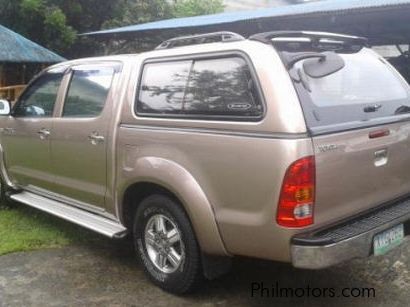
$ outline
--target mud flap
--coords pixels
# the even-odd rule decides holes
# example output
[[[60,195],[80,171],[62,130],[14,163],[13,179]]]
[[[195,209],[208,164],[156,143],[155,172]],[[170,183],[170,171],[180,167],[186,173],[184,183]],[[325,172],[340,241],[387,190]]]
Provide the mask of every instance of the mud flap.
[[[230,257],[216,256],[207,255],[202,253],[202,259],[203,271],[205,278],[209,280],[213,280],[218,278],[224,275],[229,272],[232,266],[232,258]]]

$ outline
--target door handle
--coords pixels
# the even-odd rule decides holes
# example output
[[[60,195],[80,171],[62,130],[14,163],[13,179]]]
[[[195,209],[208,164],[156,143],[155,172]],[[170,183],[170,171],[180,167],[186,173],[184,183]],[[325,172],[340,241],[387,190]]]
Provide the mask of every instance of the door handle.
[[[40,139],[44,140],[48,138],[49,137],[51,133],[50,130],[46,129],[47,128],[44,128],[40,129],[37,133],[39,134],[40,138]]]
[[[10,135],[15,133],[15,129],[13,128],[3,128],[2,130],[4,134]]]
[[[88,136],[89,140],[90,140],[91,144],[96,145],[105,141],[105,137],[101,135],[98,134],[98,132],[94,132]]]
[[[386,149],[381,149],[383,150],[376,151],[374,154],[375,159],[374,161],[374,165],[377,167],[383,166],[383,165],[387,164],[388,160],[388,150]]]

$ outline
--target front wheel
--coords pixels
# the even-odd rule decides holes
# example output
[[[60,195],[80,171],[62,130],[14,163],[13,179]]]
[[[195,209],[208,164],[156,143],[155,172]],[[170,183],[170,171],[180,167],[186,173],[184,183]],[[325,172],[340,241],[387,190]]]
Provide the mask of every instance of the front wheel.
[[[152,195],[143,200],[139,206],[135,215],[133,231],[136,251],[146,273],[149,277],[156,285],[169,292],[177,294],[181,294],[192,291],[202,278],[200,251],[190,222],[185,212],[177,202],[168,196],[162,195]]]

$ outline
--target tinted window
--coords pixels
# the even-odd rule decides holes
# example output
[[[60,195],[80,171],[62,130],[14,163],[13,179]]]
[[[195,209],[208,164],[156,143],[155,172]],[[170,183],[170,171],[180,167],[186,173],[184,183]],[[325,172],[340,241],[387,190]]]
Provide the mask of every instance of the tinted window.
[[[14,116],[25,117],[48,117],[52,116],[59,88],[63,75],[58,73],[47,73],[35,80],[19,100],[14,110]]]
[[[149,64],[145,64],[137,106],[138,113],[195,115],[202,116],[224,116],[261,117],[263,110],[259,98],[257,89],[246,61],[239,57],[228,58]]]
[[[301,101],[309,126],[315,127],[354,122],[366,122],[372,119],[409,113],[410,107],[410,94],[408,85],[400,79],[399,75],[395,72],[381,59],[368,50],[364,49],[358,53],[350,54],[340,54],[345,63],[345,67],[337,72],[322,78],[311,78],[305,74],[304,78],[311,91],[307,91],[309,99]],[[303,73],[302,61],[294,66]]]
[[[181,62],[176,62],[152,64],[146,65],[143,73],[138,106],[138,112],[147,113],[181,114],[182,104],[184,98],[185,88],[187,84],[190,70],[192,65],[192,61],[183,61]]]
[[[262,107],[257,99],[258,95],[247,64],[242,58],[231,58],[208,60],[195,61],[193,68],[191,72],[183,106],[184,113],[189,114],[220,115],[235,116],[260,116],[262,113]]]
[[[74,70],[67,94],[64,107],[63,114],[64,117],[95,117],[101,114],[104,107],[112,81],[114,70],[113,68],[97,68],[99,69],[78,70]]]

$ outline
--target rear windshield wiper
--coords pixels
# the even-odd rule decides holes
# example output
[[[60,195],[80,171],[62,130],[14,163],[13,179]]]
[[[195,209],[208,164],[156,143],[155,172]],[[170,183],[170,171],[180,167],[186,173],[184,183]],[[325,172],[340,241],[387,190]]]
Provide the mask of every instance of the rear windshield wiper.
[[[306,60],[303,64],[303,70],[309,77],[314,78],[322,78],[332,74],[340,70],[345,67],[345,62],[343,58],[339,55],[334,52],[325,52],[321,53],[315,52],[300,52],[298,53],[282,52],[281,57],[287,69],[290,70],[298,62],[302,60]]]
[[[299,53],[281,52],[281,58],[285,65],[288,70],[292,68],[296,63],[302,60],[310,58],[318,58],[323,60],[326,59],[326,55],[322,53],[316,52],[305,52]]]

